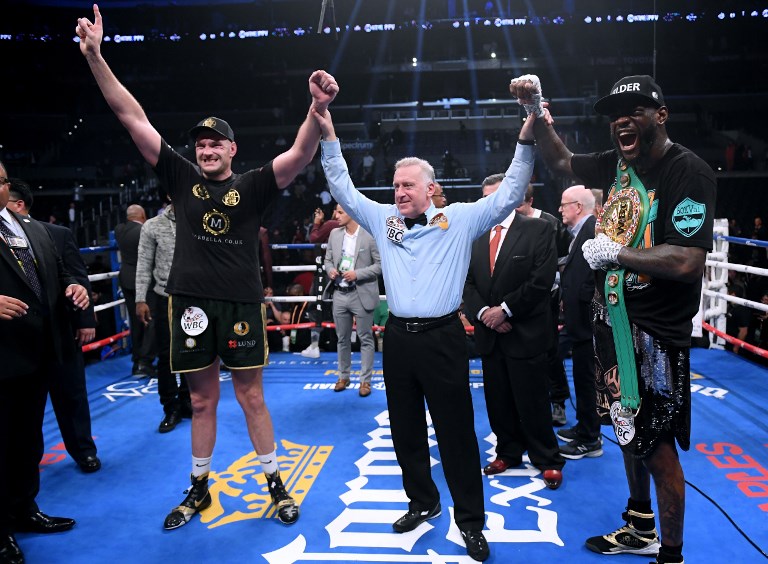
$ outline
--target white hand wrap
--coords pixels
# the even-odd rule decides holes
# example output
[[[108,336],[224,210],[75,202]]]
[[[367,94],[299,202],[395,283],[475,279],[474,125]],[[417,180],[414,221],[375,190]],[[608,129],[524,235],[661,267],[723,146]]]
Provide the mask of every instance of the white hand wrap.
[[[582,245],[582,251],[585,259],[592,270],[597,270],[606,266],[618,264],[618,256],[623,246],[619,243],[612,241],[605,233],[600,233],[594,239],[588,240]]]
[[[531,104],[522,104],[528,115],[534,114],[538,117],[542,117],[544,114],[544,109],[542,105],[542,94],[540,81],[537,75],[525,74],[513,80],[527,80],[533,83],[535,90],[531,97]]]

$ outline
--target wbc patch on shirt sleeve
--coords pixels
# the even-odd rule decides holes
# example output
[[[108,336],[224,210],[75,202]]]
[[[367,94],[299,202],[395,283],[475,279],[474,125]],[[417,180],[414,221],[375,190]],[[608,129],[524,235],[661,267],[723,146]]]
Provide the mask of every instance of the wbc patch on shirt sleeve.
[[[672,220],[675,228],[682,236],[690,237],[698,231],[704,223],[706,215],[706,205],[695,201],[687,197],[675,206],[672,216]]]
[[[430,226],[439,225],[440,229],[447,230],[449,225],[448,218],[442,213],[438,213],[429,221],[428,225]]]

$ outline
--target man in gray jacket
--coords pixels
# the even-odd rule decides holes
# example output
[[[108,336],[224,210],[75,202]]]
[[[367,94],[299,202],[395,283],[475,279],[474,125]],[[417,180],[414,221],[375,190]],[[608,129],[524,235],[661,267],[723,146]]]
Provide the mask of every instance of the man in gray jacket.
[[[334,214],[340,226],[331,232],[327,244],[324,266],[330,280],[324,293],[333,292],[333,315],[338,341],[337,347],[339,378],[333,391],[339,392],[344,390],[350,385],[351,353],[351,339],[353,323],[356,319],[356,331],[360,339],[361,369],[359,395],[366,398],[371,392],[371,378],[375,347],[372,329],[373,312],[379,302],[379,291],[378,278],[382,271],[379,252],[374,239],[355,222],[338,204]]]
[[[158,354],[157,377],[158,392],[165,415],[158,428],[160,433],[170,432],[178,425],[184,416],[191,417],[191,408],[189,390],[185,376],[181,374],[179,383],[170,368],[170,329],[168,319],[168,295],[165,289],[173,258],[175,245],[176,223],[174,207],[171,203],[163,213],[145,222],[141,229],[136,270],[136,318],[146,326],[155,318],[155,329],[154,333]],[[155,285],[150,292],[150,286],[154,278]]]

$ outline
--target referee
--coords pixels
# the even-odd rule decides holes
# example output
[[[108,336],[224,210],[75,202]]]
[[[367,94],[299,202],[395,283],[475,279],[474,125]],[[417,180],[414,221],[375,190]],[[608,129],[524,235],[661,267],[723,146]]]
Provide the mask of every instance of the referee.
[[[483,487],[478,443],[474,430],[474,416],[469,386],[468,359],[464,328],[457,314],[460,304],[474,239],[490,229],[521,203],[533,169],[533,119],[529,119],[522,128],[515,156],[498,191],[474,203],[457,203],[438,209],[431,201],[436,185],[432,165],[413,156],[396,162],[393,184],[395,204],[376,203],[362,195],[351,182],[329,112],[323,115],[311,110],[322,131],[322,163],[333,197],[361,227],[373,235],[379,249],[390,311],[384,338],[383,366],[392,437],[398,462],[402,470],[404,489],[410,501],[408,512],[393,524],[395,532],[407,532],[441,513],[439,493],[431,475],[425,400],[433,422],[445,476],[455,505],[455,519],[466,545],[468,555],[479,562],[488,559],[490,551],[482,532],[485,521]]]

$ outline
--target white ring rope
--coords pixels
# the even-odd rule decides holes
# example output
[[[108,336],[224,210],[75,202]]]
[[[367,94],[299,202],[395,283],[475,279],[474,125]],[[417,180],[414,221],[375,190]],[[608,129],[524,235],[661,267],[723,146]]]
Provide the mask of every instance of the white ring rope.
[[[752,274],[763,276],[768,276],[768,269],[724,261],[706,260],[706,266],[717,267],[743,273]]]
[[[707,254],[705,278],[702,293],[702,298],[698,325],[708,324],[725,334],[726,326],[727,304],[731,303],[768,313],[768,305],[727,294],[728,272],[733,271],[756,276],[768,276],[768,269],[728,262],[728,251],[729,243],[744,245],[752,248],[765,246],[767,242],[728,237],[728,221],[724,219],[716,219],[714,229],[714,249]],[[315,272],[322,276],[321,284],[327,282],[320,267],[322,259],[318,254],[315,265],[273,265],[273,272]],[[286,303],[307,303],[329,302],[333,300],[322,300],[319,296],[323,294],[320,286],[318,295],[300,296],[275,296],[265,297],[265,302]],[[325,249],[326,245],[291,244],[287,245],[271,245],[272,249],[293,249],[297,250],[310,249]],[[92,282],[117,278],[119,271],[105,273],[93,274],[88,277]],[[111,302],[95,306],[93,311],[101,311],[124,304],[125,299],[118,299]],[[711,344],[712,348],[723,348],[725,341],[722,337],[713,335]],[[92,247],[80,251],[92,252],[115,249]],[[386,295],[380,295],[380,300],[386,300]]]
[[[742,298],[704,289],[703,294],[720,300],[724,300],[728,302],[762,311],[768,312],[768,304],[764,304],[760,302],[756,302]]]
[[[766,242],[732,237],[728,235],[728,219],[716,219],[713,232],[714,248],[707,256],[705,278],[702,293],[701,311],[703,315],[704,324],[708,323],[721,333],[726,334],[728,302],[760,311],[768,312],[768,305],[728,294],[728,272],[732,271],[759,276],[768,276],[768,269],[741,264],[728,262],[729,243],[744,245],[752,248],[765,246]],[[724,349],[725,339],[713,332],[710,347]]]
[[[112,307],[118,306],[125,303],[125,299],[120,299],[107,303],[94,306],[94,311],[96,312],[111,308]]]
[[[92,274],[88,276],[89,281],[93,282],[103,280],[115,278],[119,275],[119,271],[115,271],[113,272],[102,273],[96,274]]]
[[[313,265],[305,265],[307,266],[299,265],[292,265],[288,266],[273,266],[273,272],[299,272],[316,271],[317,267]]]

